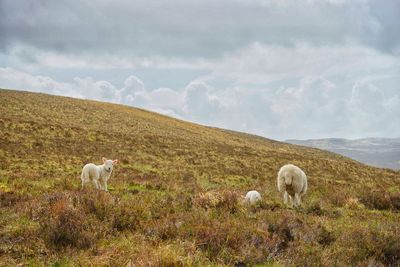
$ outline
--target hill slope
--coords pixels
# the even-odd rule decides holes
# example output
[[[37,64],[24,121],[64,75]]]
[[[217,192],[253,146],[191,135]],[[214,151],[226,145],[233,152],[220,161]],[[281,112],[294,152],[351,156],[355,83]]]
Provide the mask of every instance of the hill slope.
[[[328,138],[324,139],[296,140],[286,140],[288,143],[312,147],[323,149],[349,157],[369,165],[386,168],[391,168],[396,170],[400,170],[400,138],[368,138],[352,140],[333,138]]]
[[[400,173],[367,166],[341,156],[320,150],[282,143],[255,136],[192,124],[138,109],[112,104],[32,93],[0,90],[0,261],[4,267],[21,263],[37,265],[63,264],[84,265],[178,265],[231,265],[235,264],[300,265],[310,264],[331,265],[380,263],[385,264],[398,264],[400,260],[399,220],[400,198]],[[303,207],[297,210],[284,207],[275,187],[276,173],[282,165],[290,162],[300,166],[309,177],[309,193],[303,200]],[[88,189],[81,192],[79,176],[82,166],[90,161],[99,164],[102,156],[120,159],[109,182],[110,194]],[[242,206],[240,196],[252,188],[262,192],[264,200],[255,207]]]

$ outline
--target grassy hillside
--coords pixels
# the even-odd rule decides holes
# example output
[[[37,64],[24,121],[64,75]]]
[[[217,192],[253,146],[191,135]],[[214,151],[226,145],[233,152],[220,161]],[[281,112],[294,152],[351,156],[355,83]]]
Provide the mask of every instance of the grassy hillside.
[[[153,113],[125,106],[32,93],[0,90],[0,265],[11,266],[20,264],[65,266],[72,265],[150,266],[259,265],[275,266],[288,265],[317,265],[332,266],[377,264],[375,266],[400,264],[400,172],[366,166],[341,156],[315,149],[286,144],[251,135],[206,127],[173,119]],[[309,193],[303,200],[303,206],[298,209],[285,208],[275,186],[276,172],[285,163],[292,163],[301,167],[309,177]],[[79,176],[82,166],[89,162],[100,164],[103,156],[120,160],[109,182],[109,193],[88,189],[81,192]],[[255,207],[245,207],[240,196],[253,189],[260,191],[265,199]]]

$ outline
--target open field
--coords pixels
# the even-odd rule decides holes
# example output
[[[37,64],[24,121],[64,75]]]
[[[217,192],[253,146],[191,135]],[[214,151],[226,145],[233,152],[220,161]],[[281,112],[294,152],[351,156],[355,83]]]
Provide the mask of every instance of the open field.
[[[348,265],[395,266],[400,265],[400,171],[370,167],[341,156],[320,150],[282,143],[251,135],[201,126],[126,106],[32,93],[0,90],[0,266],[14,266],[18,264],[63,266],[76,265],[145,266],[264,265],[269,266],[304,265],[341,266]],[[281,166],[287,163],[297,164],[309,177],[309,192],[299,209],[285,208],[275,186],[276,174]],[[121,163],[115,167],[109,183],[109,193],[92,190],[80,190],[80,172],[83,165],[89,162],[100,164],[102,156],[113,159],[118,158]],[[258,190],[264,198],[256,207],[243,206],[241,196],[253,189]]]

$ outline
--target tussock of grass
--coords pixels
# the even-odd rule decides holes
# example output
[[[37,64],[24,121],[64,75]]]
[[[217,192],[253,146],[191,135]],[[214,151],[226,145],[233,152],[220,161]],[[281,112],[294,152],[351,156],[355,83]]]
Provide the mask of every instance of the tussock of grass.
[[[141,110],[110,104],[37,94],[0,90],[0,97],[0,224],[0,265],[13,266],[20,264],[32,265],[75,266],[101,265],[122,266],[280,266],[294,265],[301,266],[400,265],[400,217],[399,172],[369,167],[340,156],[318,150],[290,145],[246,134],[199,126]],[[276,172],[285,163],[293,163],[304,169],[309,178],[309,193],[304,197],[300,208],[287,208],[282,203],[282,196],[276,192]],[[100,163],[102,156],[119,159],[121,164],[116,166],[109,183],[110,192],[102,192],[87,188],[81,192],[79,176],[82,166],[89,162]],[[243,197],[247,191],[257,189],[264,199],[252,207],[244,204]]]

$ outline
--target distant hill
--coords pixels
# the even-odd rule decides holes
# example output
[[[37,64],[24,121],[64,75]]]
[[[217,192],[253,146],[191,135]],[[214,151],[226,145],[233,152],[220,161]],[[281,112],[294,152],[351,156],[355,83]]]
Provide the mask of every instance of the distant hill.
[[[328,138],[324,139],[296,140],[287,140],[284,142],[305,146],[317,148],[337,153],[351,158],[361,162],[372,166],[395,169],[400,169],[400,138],[368,138],[351,140],[335,138]]]
[[[252,135],[198,125],[136,108],[108,103],[0,89],[0,266],[398,266],[400,262],[400,172],[368,166],[343,156],[323,150],[284,143]],[[276,178],[279,168],[286,163],[296,164],[307,173],[309,185],[307,195],[302,198],[302,206],[296,210],[282,204],[282,195],[276,190]],[[83,165],[90,162],[100,164],[103,157],[119,160],[108,182],[110,192],[82,189],[79,177]],[[250,190],[258,190],[264,199],[252,208],[242,204],[243,196]]]

